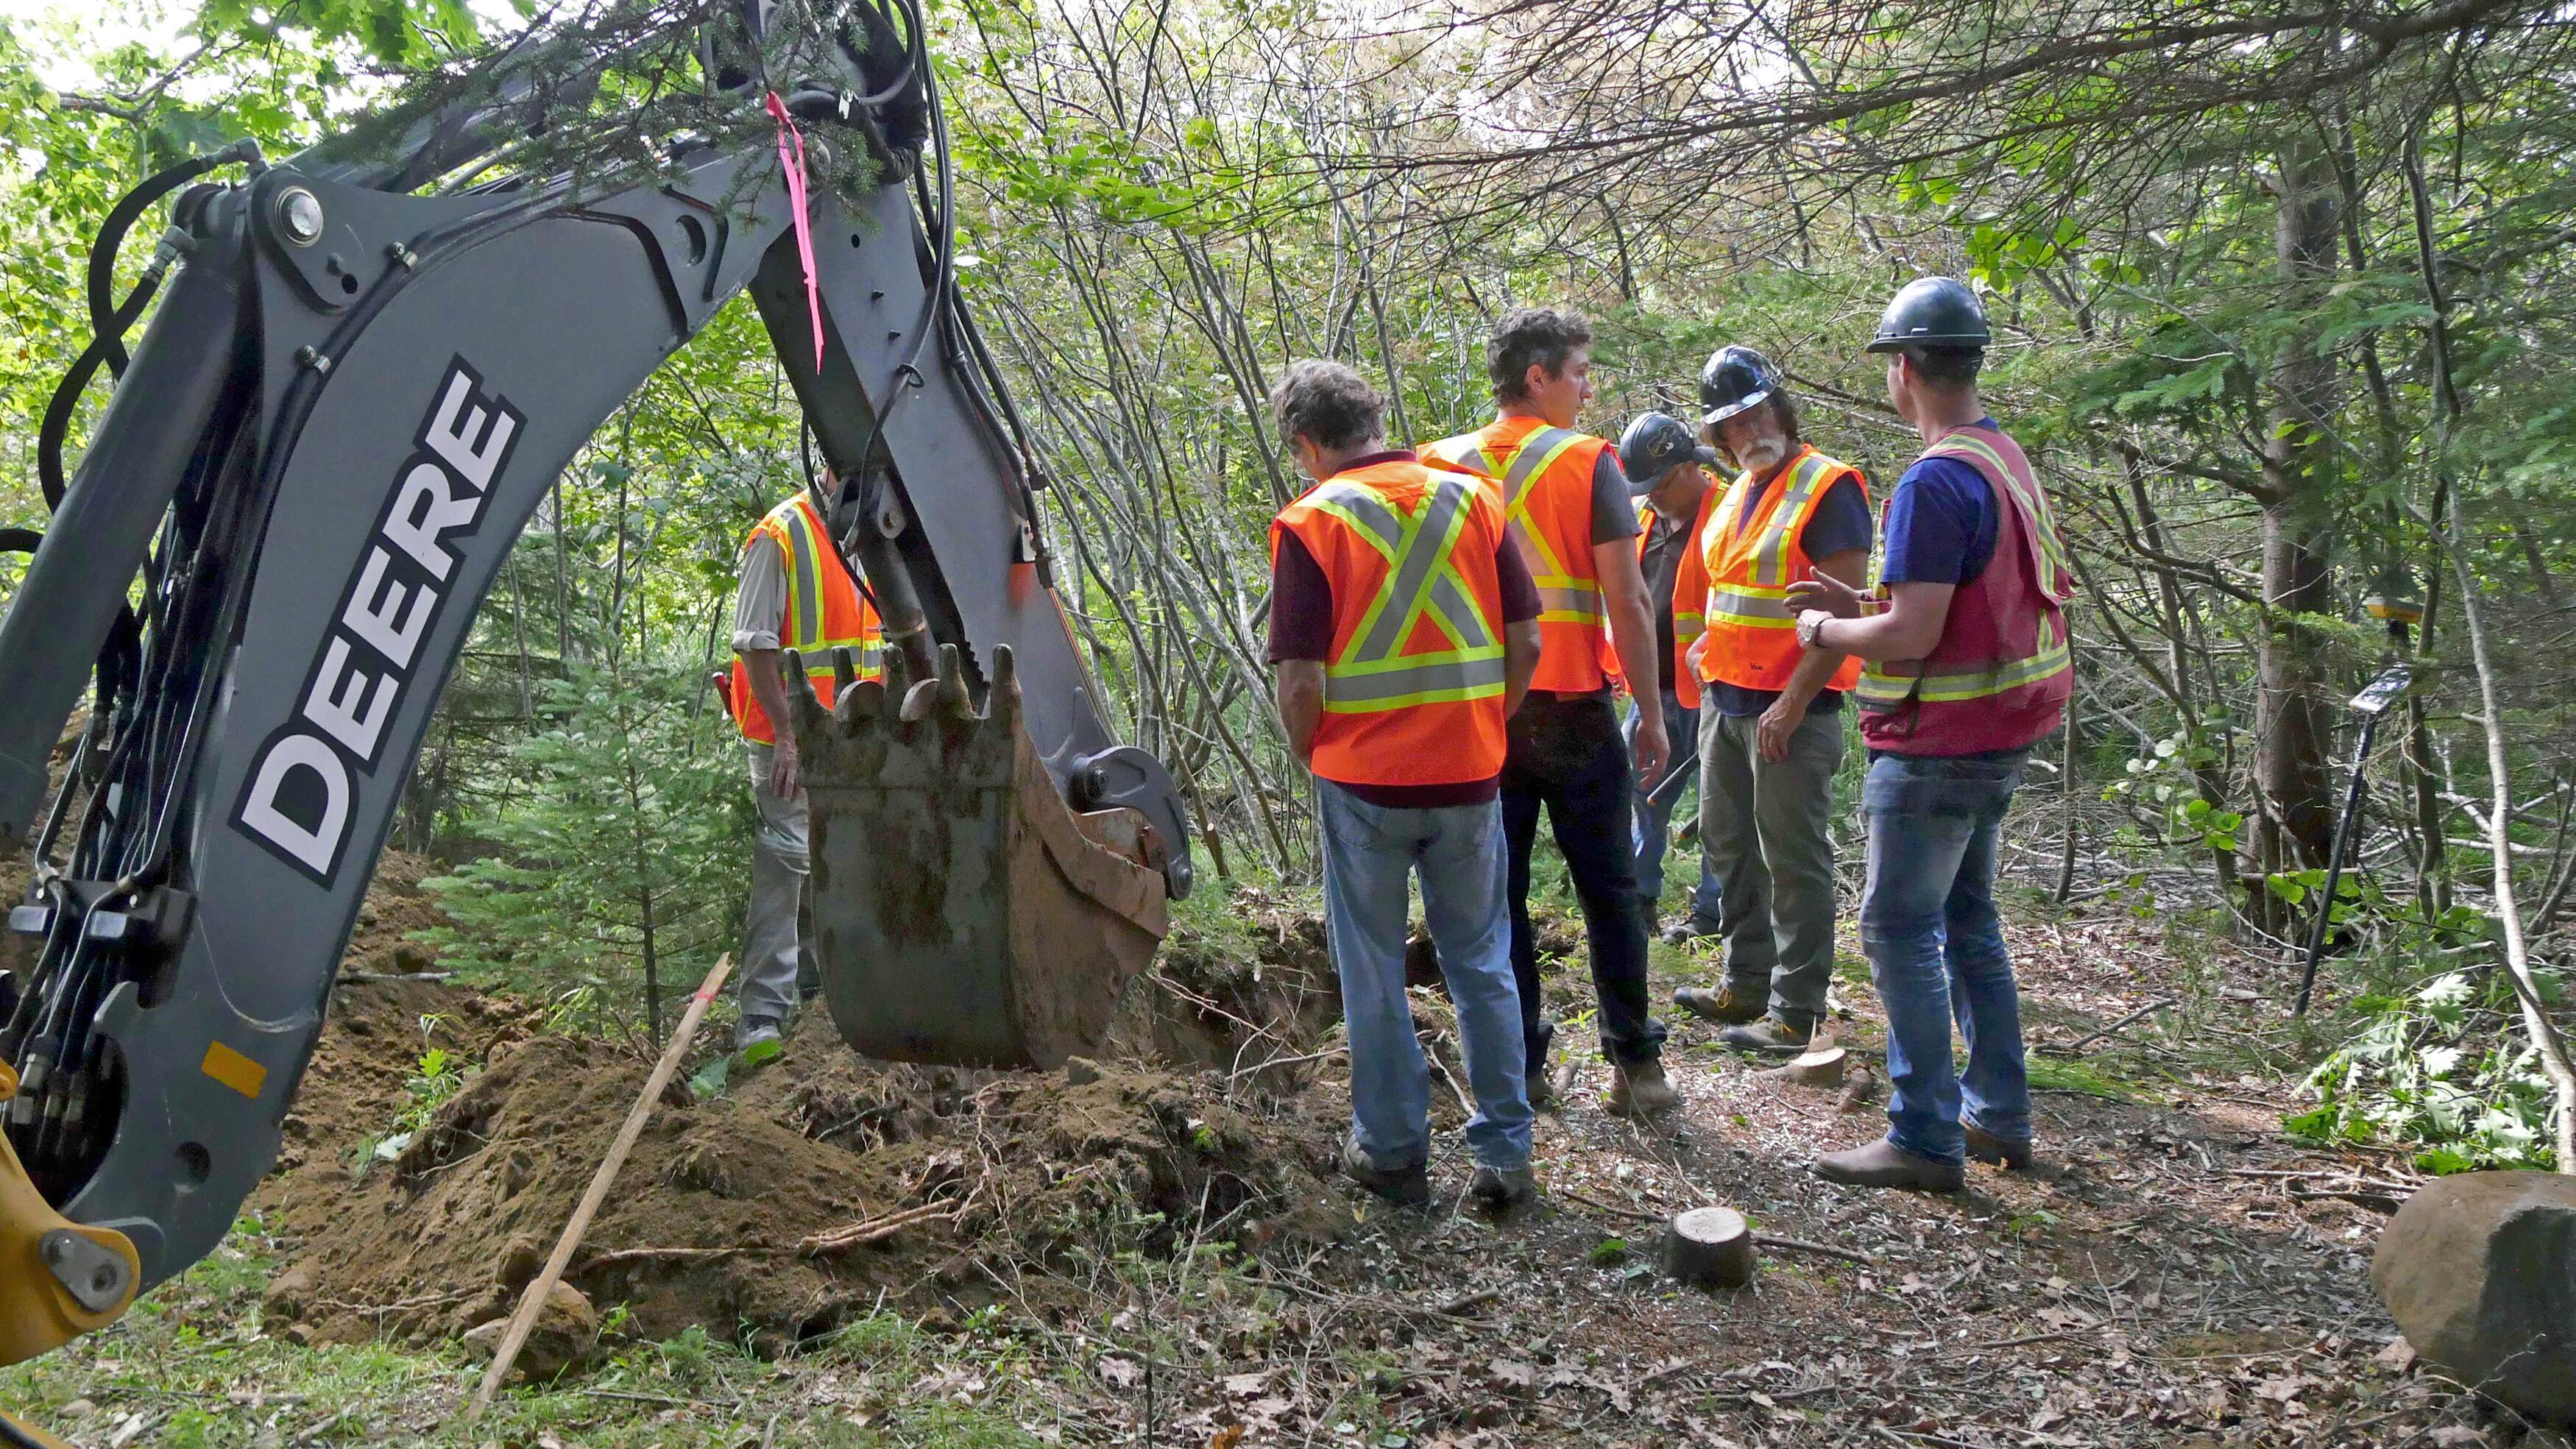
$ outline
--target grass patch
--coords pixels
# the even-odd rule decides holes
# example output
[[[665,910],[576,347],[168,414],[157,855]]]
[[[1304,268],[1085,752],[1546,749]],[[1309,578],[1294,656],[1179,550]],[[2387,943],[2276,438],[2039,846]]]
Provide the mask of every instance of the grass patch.
[[[2026,1062],[2029,1083],[2033,1089],[2067,1091],[2122,1102],[2146,1101],[2146,1095],[2135,1085],[2102,1072],[2086,1062],[2032,1054]]]
[[[629,1342],[579,1382],[507,1391],[472,1431],[460,1420],[484,1367],[454,1344],[303,1347],[264,1332],[258,1297],[274,1265],[275,1247],[256,1218],[245,1217],[225,1244],[181,1277],[155,1290],[118,1323],[35,1360],[0,1370],[0,1406],[32,1425],[80,1443],[100,1443],[136,1424],[129,1442],[190,1449],[270,1449],[281,1444],[528,1445],[729,1449],[748,1443],[882,1449],[1023,1449],[1066,1427],[1031,1387],[1042,1370],[1015,1341],[938,1337],[891,1313],[857,1320],[784,1365],[756,1359],[719,1335],[696,1330],[665,1342]]]

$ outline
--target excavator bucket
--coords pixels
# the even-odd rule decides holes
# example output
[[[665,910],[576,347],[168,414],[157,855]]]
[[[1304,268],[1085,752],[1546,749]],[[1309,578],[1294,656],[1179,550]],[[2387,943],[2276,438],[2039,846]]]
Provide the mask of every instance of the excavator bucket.
[[[1025,732],[1010,651],[997,647],[985,714],[976,713],[951,645],[935,678],[912,682],[899,651],[886,651],[884,680],[855,681],[847,650],[836,650],[836,705],[824,710],[791,653],[785,673],[810,817],[811,890],[806,933],[833,1021],[853,1049],[875,1058],[959,1065],[1050,1068],[1099,1046],[1122,991],[1149,962],[1168,927],[1162,841],[1135,809],[1072,811]]]

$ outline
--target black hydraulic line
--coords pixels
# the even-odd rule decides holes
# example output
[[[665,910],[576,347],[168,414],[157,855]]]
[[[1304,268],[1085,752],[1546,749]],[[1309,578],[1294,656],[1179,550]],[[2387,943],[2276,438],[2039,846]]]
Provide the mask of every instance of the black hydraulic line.
[[[122,358],[121,338],[158,288],[163,272],[157,260],[124,304],[115,311],[69,367],[51,397],[40,424],[37,453],[39,481],[49,508],[58,507],[66,488],[62,454],[73,412],[100,365],[108,361],[111,349]]]
[[[245,139],[217,151],[190,158],[162,170],[135,186],[112,208],[94,240],[87,262],[87,297],[94,340],[103,344],[103,358],[112,376],[121,377],[129,359],[120,339],[132,316],[112,304],[113,270],[126,233],[143,212],[165,195],[212,170],[236,161],[257,162],[261,154],[255,142]]]
[[[47,787],[50,752],[94,663],[88,643],[105,639],[224,389],[240,339],[245,283],[229,249],[209,237],[203,247],[217,254],[183,270],[150,323],[135,368],[112,396],[97,435],[21,582],[16,604],[0,622],[0,675],[12,686],[0,696],[0,838],[18,842]]]

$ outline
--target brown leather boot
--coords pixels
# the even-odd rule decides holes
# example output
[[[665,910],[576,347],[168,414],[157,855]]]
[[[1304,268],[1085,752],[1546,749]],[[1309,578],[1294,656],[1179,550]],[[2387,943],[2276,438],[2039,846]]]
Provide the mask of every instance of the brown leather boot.
[[[1637,1118],[1660,1114],[1678,1108],[1681,1099],[1676,1089],[1671,1086],[1658,1058],[1625,1065],[1614,1065],[1612,1083],[1603,1108],[1614,1117]]]
[[[1966,1156],[1973,1160],[1999,1166],[2008,1171],[2026,1171],[2031,1169],[2034,1160],[2031,1142],[2027,1139],[2016,1140],[2001,1138],[1972,1124],[1963,1124]]]
[[[1864,1187],[1911,1187],[1944,1192],[1960,1191],[1964,1185],[1964,1167],[1911,1153],[1883,1138],[1859,1147],[1822,1155],[1812,1162],[1811,1171],[1829,1181]]]
[[[1718,1034],[1717,1043],[1733,1050],[1764,1055],[1796,1055],[1806,1052],[1813,1043],[1814,1030],[1812,1025],[1798,1026],[1775,1014],[1767,1014],[1758,1021],[1730,1028]]]
[[[1765,996],[1738,992],[1731,985],[1714,989],[1685,986],[1674,993],[1675,1005],[1701,1018],[1729,1026],[1740,1025],[1760,1020],[1768,1009]]]

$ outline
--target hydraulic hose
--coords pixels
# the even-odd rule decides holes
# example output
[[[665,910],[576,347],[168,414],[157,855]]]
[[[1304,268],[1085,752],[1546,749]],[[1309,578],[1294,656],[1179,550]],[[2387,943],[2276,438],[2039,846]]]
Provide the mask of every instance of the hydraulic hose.
[[[245,138],[217,151],[193,157],[157,172],[133,188],[112,208],[93,243],[87,266],[87,295],[94,341],[104,342],[104,360],[112,376],[121,377],[129,358],[120,341],[133,313],[111,305],[114,267],[126,232],[141,214],[164,196],[209,171],[236,161],[257,162],[262,154],[255,142]]]

